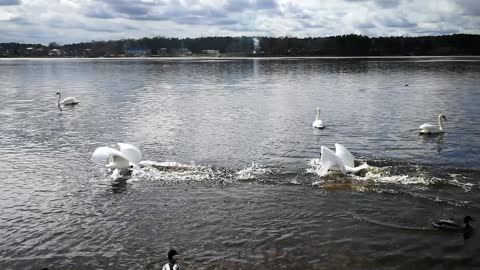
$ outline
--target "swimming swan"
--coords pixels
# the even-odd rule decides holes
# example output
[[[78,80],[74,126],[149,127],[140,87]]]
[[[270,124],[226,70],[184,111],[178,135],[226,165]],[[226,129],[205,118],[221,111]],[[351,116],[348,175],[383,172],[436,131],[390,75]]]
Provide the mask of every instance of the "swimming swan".
[[[435,222],[432,222],[432,225],[438,229],[447,230],[462,231],[469,230],[473,229],[471,225],[470,226],[470,221],[474,221],[474,219],[470,216],[466,216],[464,219],[464,224],[462,225],[454,221],[450,220],[439,220]]]
[[[131,144],[121,143],[117,143],[119,150],[115,149],[115,145],[107,147],[98,147],[93,153],[90,159],[99,164],[106,164],[106,167],[112,169],[125,169],[130,168],[138,169],[140,168],[138,164],[142,158],[142,154],[140,150],[135,146]]]
[[[444,120],[447,121],[446,115],[440,114],[438,116],[438,127],[428,123],[423,124],[419,127],[420,131],[419,130],[420,134],[432,134],[443,133],[444,131],[443,126],[443,122]]]
[[[79,101],[74,97],[68,97],[60,101],[61,97],[61,93],[59,92],[57,92],[56,95],[58,96],[57,105],[61,112],[62,110],[61,105],[75,105],[79,103]]]
[[[312,125],[314,128],[323,129],[324,127],[323,121],[319,119],[320,115],[320,109],[318,106],[316,109],[317,112],[315,121],[312,124]]]
[[[327,175],[329,171],[340,171],[344,174],[351,173],[357,173],[364,169],[370,167],[365,163],[356,167],[354,165],[354,157],[347,148],[340,144],[336,143],[335,145],[336,149],[335,153],[327,147],[323,146],[321,148],[321,154],[320,167],[317,171],[317,173],[320,177]]]

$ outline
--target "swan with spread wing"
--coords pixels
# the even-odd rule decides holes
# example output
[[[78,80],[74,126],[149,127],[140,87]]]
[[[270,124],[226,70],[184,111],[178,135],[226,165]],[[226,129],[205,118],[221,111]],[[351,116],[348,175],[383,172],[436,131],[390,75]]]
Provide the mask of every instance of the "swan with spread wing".
[[[131,144],[123,143],[116,143],[118,144],[106,147],[98,147],[93,153],[90,159],[99,164],[105,164],[106,167],[112,169],[138,169],[140,168],[138,164],[142,158],[142,154],[140,150],[135,146]]]
[[[344,174],[351,173],[355,174],[359,172],[364,169],[367,169],[369,166],[365,163],[359,166],[355,167],[354,162],[354,157],[347,148],[340,144],[336,143],[335,146],[337,151],[335,152],[324,146],[321,147],[321,151],[320,168],[317,169],[317,174],[322,177],[328,175],[329,171],[339,171]]]

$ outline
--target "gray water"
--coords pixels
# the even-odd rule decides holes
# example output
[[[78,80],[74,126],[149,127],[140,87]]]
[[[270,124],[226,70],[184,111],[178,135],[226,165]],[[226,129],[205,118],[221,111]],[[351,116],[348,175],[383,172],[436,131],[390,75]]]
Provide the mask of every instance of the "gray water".
[[[441,218],[463,219],[466,214],[480,218],[480,164],[480,58],[429,58],[187,59],[0,59],[0,269],[157,269],[165,263],[167,250],[174,248],[181,253],[179,263],[186,269],[395,269],[469,269],[480,266],[479,233],[451,233],[432,229],[431,221]],[[117,142],[133,143],[142,150],[146,166],[130,175],[115,177],[102,166],[89,160],[96,147],[109,145]],[[359,163],[367,162],[371,169],[357,176],[334,175],[322,178],[317,175],[311,161],[319,158],[321,145],[334,149],[334,143],[341,143],[355,155]],[[445,135],[420,137],[416,129],[426,121],[435,125],[438,113],[446,114]],[[78,106],[57,110],[56,91],[81,100]],[[325,130],[312,130],[316,107],[320,107]]]

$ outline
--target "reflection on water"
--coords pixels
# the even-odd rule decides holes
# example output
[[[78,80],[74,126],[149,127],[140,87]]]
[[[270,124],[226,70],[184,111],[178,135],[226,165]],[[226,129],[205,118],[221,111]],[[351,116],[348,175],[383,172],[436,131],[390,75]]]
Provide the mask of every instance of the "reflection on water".
[[[193,269],[278,269],[326,269],[426,268],[470,269],[480,264],[478,234],[454,235],[422,230],[414,232],[359,221],[357,216],[403,227],[427,227],[430,219],[443,217],[480,216],[479,188],[480,124],[478,77],[480,66],[478,59],[409,58],[379,59],[330,58],[322,59],[240,59],[0,59],[0,206],[0,269],[37,269],[39,265],[55,269],[140,269],[173,247],[185,254],[181,265]],[[359,159],[372,166],[365,174],[321,178],[310,172],[309,160],[320,158],[321,145],[332,146],[336,143],[344,144]],[[113,175],[89,160],[94,148],[125,141],[141,147],[145,160],[142,169],[129,174]],[[419,137],[417,127],[441,112],[449,116],[445,134]],[[56,105],[56,91],[81,100],[79,105],[59,111]],[[313,130],[312,125],[317,107],[321,108],[325,130]]]
[[[439,133],[435,134],[421,134],[419,135],[420,141],[426,145],[427,147],[430,146],[435,146],[436,151],[439,153],[443,150],[444,146],[444,134],[442,133]]]

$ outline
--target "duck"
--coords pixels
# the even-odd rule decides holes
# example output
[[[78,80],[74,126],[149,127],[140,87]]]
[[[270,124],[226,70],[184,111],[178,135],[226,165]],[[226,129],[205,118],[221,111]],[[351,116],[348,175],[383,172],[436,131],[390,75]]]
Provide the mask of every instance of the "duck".
[[[323,129],[324,127],[323,121],[320,118],[319,120],[320,114],[320,109],[318,106],[316,109],[317,112],[316,117],[312,124],[313,127],[319,129]]]
[[[445,220],[441,219],[435,222],[432,222],[432,225],[436,228],[443,230],[460,231],[466,231],[471,230],[474,228],[470,225],[470,221],[475,221],[475,219],[470,216],[465,216],[464,220],[464,224],[460,224],[454,221],[450,220]]]
[[[443,121],[447,121],[446,115],[440,114],[438,116],[438,127],[434,125],[427,123],[425,123],[419,126],[420,131],[419,129],[420,134],[436,134],[443,133],[444,131]]]

